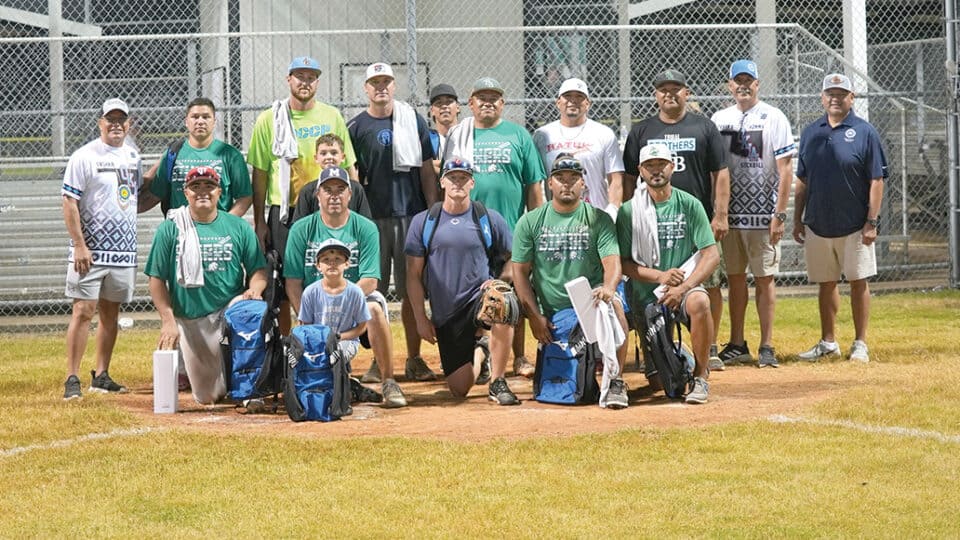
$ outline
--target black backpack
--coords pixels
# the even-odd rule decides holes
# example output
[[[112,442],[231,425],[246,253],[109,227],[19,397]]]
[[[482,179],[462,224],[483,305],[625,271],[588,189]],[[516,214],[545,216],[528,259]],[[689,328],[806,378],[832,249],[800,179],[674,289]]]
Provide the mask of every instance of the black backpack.
[[[682,346],[679,340],[681,328],[679,322],[676,322],[678,342],[674,342],[670,335],[670,325],[675,321],[667,308],[660,304],[652,303],[647,305],[644,311],[646,326],[646,338],[644,342],[646,360],[653,362],[665,393],[670,398],[679,399],[686,395],[692,387],[693,379],[691,368],[681,350]]]

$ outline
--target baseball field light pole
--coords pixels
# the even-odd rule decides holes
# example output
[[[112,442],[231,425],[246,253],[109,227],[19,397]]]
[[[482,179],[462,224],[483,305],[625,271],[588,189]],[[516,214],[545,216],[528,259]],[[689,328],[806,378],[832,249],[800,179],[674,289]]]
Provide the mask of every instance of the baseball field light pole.
[[[958,265],[958,255],[960,255],[958,220],[958,193],[960,178],[958,174],[958,130],[958,113],[958,100],[960,96],[960,74],[957,63],[957,17],[959,0],[945,0],[945,16],[946,66],[951,87],[950,91],[952,98],[947,118],[949,203],[949,244],[950,266],[950,287],[957,288],[960,284],[960,265]]]

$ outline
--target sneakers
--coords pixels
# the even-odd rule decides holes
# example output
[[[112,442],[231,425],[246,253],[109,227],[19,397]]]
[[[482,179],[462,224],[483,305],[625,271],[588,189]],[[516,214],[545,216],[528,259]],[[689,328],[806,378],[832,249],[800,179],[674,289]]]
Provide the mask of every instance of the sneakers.
[[[525,357],[521,356],[514,359],[513,367],[515,375],[529,379],[533,377],[535,372],[535,366],[528,361]]]
[[[361,382],[366,383],[377,383],[381,382],[381,377],[379,367],[376,358],[374,358],[369,369],[360,379]]]
[[[778,361],[775,355],[775,351],[773,347],[768,345],[761,345],[758,354],[758,367],[762,368],[765,367],[771,367],[775,368],[779,367]]]
[[[82,398],[81,387],[81,383],[79,379],[76,375],[70,375],[66,380],[64,384],[65,388],[63,400],[67,401]]]
[[[488,395],[490,400],[505,406],[520,404],[520,401],[510,389],[504,377],[499,377],[489,384],[489,388]]]
[[[401,408],[407,406],[407,401],[401,389],[394,379],[387,379],[382,384],[383,407],[388,408]]]
[[[420,355],[411,358],[407,358],[405,366],[405,375],[407,380],[424,382],[422,381],[432,381],[436,380],[436,376],[423,360]]]
[[[262,398],[253,398],[251,399],[243,400],[242,405],[246,410],[246,414],[262,414],[267,412],[268,408],[265,402]]]
[[[861,340],[855,340],[852,345],[850,350],[849,357],[850,360],[864,363],[868,363],[870,361],[869,357],[868,348],[865,342]]]
[[[383,400],[383,395],[370,388],[363,386],[358,379],[351,377],[350,382],[351,402],[370,403],[381,403]]]
[[[711,344],[709,351],[709,361],[708,366],[710,371],[724,371],[725,365],[718,355],[717,348],[717,344]]]
[[[748,363],[753,361],[746,341],[741,345],[727,343],[718,355],[723,364],[727,366],[731,366],[743,363]]]
[[[610,380],[609,388],[606,397],[606,408],[617,410],[627,408],[629,403],[626,384],[621,378]]]
[[[127,393],[128,389],[112,380],[107,371],[102,372],[98,377],[95,373],[95,371],[91,371],[92,382],[88,391],[102,393]]]
[[[689,404],[703,404],[707,402],[708,398],[708,390],[709,386],[706,380],[700,377],[695,377],[692,390],[688,393],[684,401]]]
[[[821,339],[815,346],[808,350],[799,354],[798,357],[802,360],[814,362],[825,356],[839,356],[840,354],[839,345],[835,342],[827,342]]]

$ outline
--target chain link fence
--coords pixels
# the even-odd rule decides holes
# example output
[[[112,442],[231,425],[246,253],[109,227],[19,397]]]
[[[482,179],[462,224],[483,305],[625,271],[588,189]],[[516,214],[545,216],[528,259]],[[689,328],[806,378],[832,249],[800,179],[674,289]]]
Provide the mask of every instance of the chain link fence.
[[[144,0],[127,4],[53,0],[10,2],[0,8],[0,66],[3,70],[0,119],[0,327],[30,331],[62,327],[70,306],[63,296],[67,238],[60,207],[62,175],[69,153],[96,136],[100,103],[119,95],[133,107],[134,138],[149,166],[172,140],[184,136],[184,105],[195,96],[210,96],[218,106],[218,136],[245,151],[256,114],[287,93],[285,77],[290,58],[308,53],[324,66],[317,98],[340,107],[347,120],[366,107],[362,88],[365,65],[379,60],[393,64],[400,97],[414,103],[425,116],[427,88],[441,82],[455,86],[464,102],[474,79],[495,76],[506,89],[505,117],[534,129],[557,118],[554,100],[561,81],[574,75],[590,83],[593,117],[624,137],[631,123],[656,113],[651,84],[654,75],[667,67],[687,73],[696,106],[707,115],[732,103],[724,81],[732,59],[754,58],[760,67],[761,98],[785,111],[796,134],[821,115],[820,82],[827,72],[842,71],[854,78],[860,98],[855,106],[881,131],[890,167],[881,221],[878,285],[897,290],[949,286],[946,113],[953,99],[945,72],[943,5],[938,1],[868,1],[862,14],[838,1],[754,1],[590,2],[530,0],[492,1],[360,0],[344,5],[271,3],[248,0],[190,0],[173,4]],[[805,285],[802,251],[789,240],[783,245],[782,284]],[[139,232],[141,268],[161,217],[158,209],[141,215]],[[124,312],[154,320],[144,275],[139,275],[136,299]],[[59,8],[63,18],[49,17],[48,7]],[[844,39],[843,22],[854,28]]]

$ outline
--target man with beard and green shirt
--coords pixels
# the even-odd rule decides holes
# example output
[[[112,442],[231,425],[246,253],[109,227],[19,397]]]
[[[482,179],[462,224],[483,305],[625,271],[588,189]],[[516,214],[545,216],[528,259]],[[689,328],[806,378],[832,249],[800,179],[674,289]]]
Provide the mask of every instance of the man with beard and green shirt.
[[[535,337],[542,345],[554,341],[552,318],[557,312],[573,306],[565,288],[567,282],[579,277],[585,277],[593,288],[593,301],[610,303],[625,335],[627,326],[620,298],[615,294],[622,275],[615,226],[609,215],[582,200],[585,184],[580,161],[568,154],[560,154],[552,164],[549,184],[553,197],[549,203],[521,216],[514,232],[512,257],[514,286]],[[619,375],[611,380],[605,396],[601,396],[601,405],[614,410],[628,407],[627,387]],[[622,373],[626,350],[626,340],[617,349],[618,373]]]

